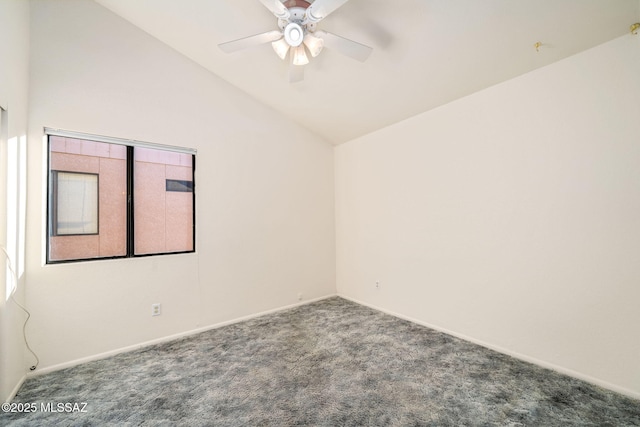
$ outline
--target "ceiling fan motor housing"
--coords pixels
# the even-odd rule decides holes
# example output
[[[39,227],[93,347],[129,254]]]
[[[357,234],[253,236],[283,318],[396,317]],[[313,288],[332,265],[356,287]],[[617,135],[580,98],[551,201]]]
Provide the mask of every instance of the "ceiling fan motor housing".
[[[291,10],[293,8],[297,8],[306,9],[312,4],[308,1],[302,0],[286,0],[282,2],[284,3],[283,4],[287,9]]]

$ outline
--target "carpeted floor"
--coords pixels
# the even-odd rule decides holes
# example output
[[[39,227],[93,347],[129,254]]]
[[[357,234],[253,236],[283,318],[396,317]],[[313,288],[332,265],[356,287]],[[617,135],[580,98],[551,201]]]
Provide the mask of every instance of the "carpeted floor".
[[[588,384],[338,298],[334,297],[304,306],[213,330],[190,337],[93,362],[27,380],[13,402],[36,403],[37,412],[21,414],[0,414],[0,425],[30,426],[105,425],[132,426],[436,426],[640,426],[640,402]],[[86,402],[83,412],[42,412],[41,405]]]

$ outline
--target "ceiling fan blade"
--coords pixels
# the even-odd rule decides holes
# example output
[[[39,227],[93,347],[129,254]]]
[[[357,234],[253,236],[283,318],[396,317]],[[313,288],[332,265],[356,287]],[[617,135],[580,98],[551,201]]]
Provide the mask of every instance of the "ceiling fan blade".
[[[306,9],[306,17],[309,21],[314,22],[318,22],[340,7],[349,0],[316,0]]]
[[[258,0],[277,17],[281,19],[287,20],[290,15],[289,11],[280,0]]]
[[[303,81],[304,77],[304,65],[294,65],[294,56],[292,53],[289,67],[289,83],[295,83]]]
[[[372,52],[373,48],[351,40],[342,37],[335,34],[322,31],[317,31],[313,34],[324,41],[324,46],[330,49],[334,49],[345,55],[362,62],[366,60]]]
[[[283,34],[279,31],[275,30],[259,34],[219,44],[218,47],[226,53],[230,53],[247,48],[275,41],[281,38]]]

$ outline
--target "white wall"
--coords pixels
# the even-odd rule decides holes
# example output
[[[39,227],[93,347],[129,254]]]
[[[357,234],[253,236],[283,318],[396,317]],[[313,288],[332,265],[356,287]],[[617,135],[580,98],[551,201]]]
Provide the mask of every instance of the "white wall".
[[[335,259],[333,189],[333,148],[328,143],[254,100],[92,1],[33,1],[32,6],[29,156],[29,181],[27,255],[27,302],[34,316],[28,331],[41,360],[40,371],[133,345],[296,303],[300,292],[305,300],[335,294]],[[42,140],[44,126],[198,149],[196,165],[197,253],[133,259],[86,262],[60,265],[44,265],[46,152]],[[160,317],[151,317],[151,303],[161,303],[163,311]]]
[[[640,124],[640,36],[629,35],[337,147],[335,151],[337,254],[337,288],[340,295],[395,313],[638,397],[640,393]]]
[[[0,106],[7,110],[6,116],[7,134],[0,138],[0,245],[7,247],[7,209],[17,210],[15,206],[7,206],[7,144],[9,140],[14,144],[27,134],[27,126],[28,70],[29,48],[29,2],[1,0],[0,8]],[[6,266],[4,254],[0,252],[0,400],[5,401],[11,398],[24,378],[27,363],[24,359],[24,343],[22,335],[22,325],[26,317],[11,300],[5,301],[6,279],[5,270]],[[24,304],[24,275],[21,275],[15,296],[16,301]],[[12,263],[18,263],[15,258]]]

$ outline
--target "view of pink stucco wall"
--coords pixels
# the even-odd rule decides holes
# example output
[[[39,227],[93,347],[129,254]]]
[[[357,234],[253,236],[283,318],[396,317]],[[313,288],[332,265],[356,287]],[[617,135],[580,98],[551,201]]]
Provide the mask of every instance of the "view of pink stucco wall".
[[[50,170],[73,172],[95,173],[99,174],[99,231],[97,235],[49,236],[49,261],[118,256],[126,255],[126,146],[114,144],[50,136]],[[193,249],[193,192],[166,192],[166,179],[192,181],[192,155],[136,147],[134,151],[134,221],[135,227],[134,254],[144,254],[189,251]]]
[[[50,136],[50,170],[73,172],[95,173],[99,175],[99,205],[99,235],[90,235],[49,236],[49,259],[53,261],[59,260],[117,256],[126,255],[126,146],[54,136]]]
[[[134,240],[135,254],[143,254],[188,251],[193,250],[193,192],[178,192],[166,191],[166,179],[192,181],[192,155],[145,148],[136,148],[134,154],[134,212],[135,234]]]

